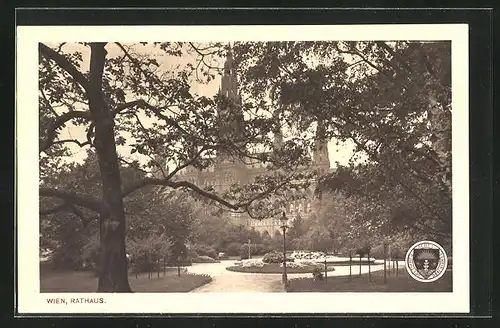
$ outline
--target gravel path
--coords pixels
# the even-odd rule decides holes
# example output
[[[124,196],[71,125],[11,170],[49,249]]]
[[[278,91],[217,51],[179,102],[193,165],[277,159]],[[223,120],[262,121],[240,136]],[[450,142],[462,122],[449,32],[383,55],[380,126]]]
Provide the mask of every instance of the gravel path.
[[[284,292],[281,282],[281,274],[242,273],[226,270],[226,267],[233,265],[235,261],[231,260],[224,260],[219,263],[199,263],[187,268],[190,273],[207,274],[213,278],[212,282],[194,290],[191,292]],[[337,266],[335,271],[328,272],[328,276],[345,276],[349,275],[349,266]],[[311,273],[300,273],[296,274],[288,274],[289,279],[304,277],[311,277]],[[371,272],[383,270],[383,265],[377,264],[371,266]],[[359,266],[352,266],[352,275],[359,274]],[[368,273],[368,266],[363,265],[361,273]],[[404,263],[400,261],[399,268],[404,268]]]

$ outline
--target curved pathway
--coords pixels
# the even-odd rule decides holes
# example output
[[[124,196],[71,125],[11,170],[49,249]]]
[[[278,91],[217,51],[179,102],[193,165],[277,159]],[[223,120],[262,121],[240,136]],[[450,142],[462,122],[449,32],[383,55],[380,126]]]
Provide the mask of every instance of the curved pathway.
[[[284,292],[283,286],[281,282],[281,274],[244,273],[226,270],[226,267],[234,265],[235,260],[224,260],[219,263],[199,263],[187,268],[189,272],[199,274],[207,274],[211,276],[213,281],[192,291],[193,292]],[[345,276],[349,275],[349,266],[336,266],[334,271],[328,272],[328,276]],[[311,277],[311,273],[288,273],[288,279],[307,277]],[[383,265],[379,264],[375,264],[371,266],[371,272],[383,270]],[[352,265],[352,274],[355,275],[359,274],[359,266]],[[368,266],[363,264],[361,274],[368,273]],[[399,267],[404,268],[404,262],[400,262]]]

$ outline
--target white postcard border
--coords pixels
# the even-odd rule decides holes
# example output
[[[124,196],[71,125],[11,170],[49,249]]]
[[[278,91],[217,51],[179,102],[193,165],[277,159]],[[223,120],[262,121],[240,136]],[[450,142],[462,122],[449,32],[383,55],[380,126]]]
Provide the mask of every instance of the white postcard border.
[[[387,25],[293,26],[58,26],[17,26],[16,77],[16,88],[17,212],[17,270],[18,286],[18,313],[201,313],[469,313],[469,197],[468,54],[468,26],[464,24],[417,24],[411,25],[391,24]],[[419,293],[195,293],[138,293],[124,294],[40,293],[39,280],[39,263],[38,136],[38,42],[126,41],[131,42],[164,40],[187,41],[243,41],[258,40],[262,41],[377,40],[452,40],[452,116],[453,230],[453,292]],[[46,303],[49,297],[104,297],[105,304],[79,304],[57,305]]]

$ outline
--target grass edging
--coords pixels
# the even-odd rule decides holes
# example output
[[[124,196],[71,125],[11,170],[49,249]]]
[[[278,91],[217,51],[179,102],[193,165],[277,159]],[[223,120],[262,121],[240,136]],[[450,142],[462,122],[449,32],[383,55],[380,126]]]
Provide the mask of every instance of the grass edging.
[[[176,293],[189,292],[208,283],[212,282],[212,277],[205,274],[201,274],[187,273],[184,267],[180,276],[177,275],[177,269],[168,270],[165,276],[156,274],[150,275],[146,273],[139,274],[137,278],[133,275],[129,275],[129,282],[132,292],[143,293]],[[86,271],[74,271],[70,272],[57,272],[51,275],[43,274],[40,278],[40,291],[44,293],[94,293],[97,291],[98,279],[92,272]]]
[[[371,281],[368,273],[360,275],[353,274],[350,281],[348,276],[332,276],[322,280],[316,281],[312,278],[293,278],[289,280],[285,288],[285,292],[452,292],[452,272],[447,270],[445,274],[438,280],[432,283],[425,283],[419,282],[409,276],[405,269],[399,271],[398,275],[392,274],[387,276],[387,284],[384,283],[383,270],[377,270],[371,274]]]

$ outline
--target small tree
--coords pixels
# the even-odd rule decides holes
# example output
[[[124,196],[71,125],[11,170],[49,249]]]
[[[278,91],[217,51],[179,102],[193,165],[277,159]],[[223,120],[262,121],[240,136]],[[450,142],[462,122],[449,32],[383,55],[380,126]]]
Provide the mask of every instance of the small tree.
[[[164,234],[151,234],[145,238],[129,240],[128,245],[128,251],[133,265],[133,269],[136,275],[141,272],[148,272],[148,276],[151,278],[152,272],[156,270],[159,276],[160,264],[164,259],[169,257],[171,252],[171,245],[166,235]]]

